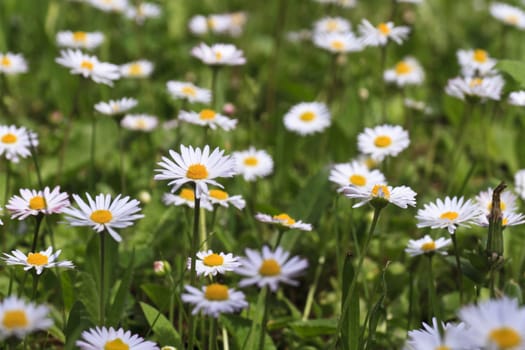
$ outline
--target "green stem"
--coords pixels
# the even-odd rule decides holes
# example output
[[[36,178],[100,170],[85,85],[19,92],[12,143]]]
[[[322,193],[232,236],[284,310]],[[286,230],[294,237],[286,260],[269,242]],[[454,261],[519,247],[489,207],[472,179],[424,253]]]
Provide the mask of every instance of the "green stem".
[[[223,346],[223,350],[228,350],[230,349],[229,344],[229,340],[228,333],[225,327],[222,327],[222,334]]]
[[[119,147],[119,159],[120,177],[121,193],[126,193],[126,187],[125,166],[125,161],[124,163],[125,157],[124,143],[123,132],[122,127],[121,127],[119,122],[117,122],[118,137]]]
[[[32,298],[30,298],[34,301],[36,301],[37,291],[38,283],[39,279],[39,275],[35,272],[33,272],[33,279],[32,294]]]
[[[308,320],[309,315],[312,307],[315,293],[324,264],[326,259],[325,260],[324,251],[321,256],[320,256],[318,260],[318,264],[316,269],[313,283],[310,287],[309,289],[305,306],[302,319],[304,321]]]
[[[271,292],[269,291],[267,286],[265,286],[266,292],[264,308],[260,334],[258,349],[260,350],[264,350],[264,342],[266,333],[266,329],[268,316],[268,307],[270,300]]]
[[[381,47],[380,67],[379,74],[379,78],[381,86],[381,122],[384,122],[386,118],[386,106],[387,108],[386,99],[386,82],[383,77],[386,65],[387,49],[387,44],[385,44],[385,45]]]
[[[99,308],[100,316],[99,314],[100,320],[99,325],[104,327],[105,323],[105,238],[106,234],[103,232],[99,234],[100,238],[100,295]]]
[[[217,348],[217,340],[218,322],[217,318],[213,317],[210,320],[210,327],[209,336],[208,349],[211,350],[216,350]]]
[[[41,224],[43,218],[43,214],[38,214],[35,219],[36,219],[35,232],[34,230],[33,240],[31,248],[31,252],[34,253],[36,252],[36,248]]]
[[[462,272],[459,253],[458,249],[456,236],[455,233],[451,234],[452,242],[453,242],[454,252],[456,262],[457,274],[456,282],[458,290],[459,290],[460,304],[464,303],[463,302],[463,295],[462,276]]]
[[[190,251],[191,262],[190,271],[190,285],[195,287],[196,277],[196,254],[198,250],[199,246],[199,241],[200,199],[196,196],[195,196],[193,231],[191,246]],[[189,315],[189,336],[188,349],[193,349],[194,341],[194,337],[195,317],[191,312]],[[194,189],[195,193],[197,193],[197,189],[195,184]]]
[[[199,219],[200,224],[199,228],[200,240],[199,249],[206,250],[207,250],[209,245],[208,242],[208,233],[206,227],[206,214],[205,210],[202,206],[200,209],[200,221]]]
[[[31,157],[33,161],[35,167],[35,171],[37,176],[38,184],[40,189],[43,189],[43,183],[40,169],[36,153],[36,149],[34,144],[32,140],[31,134],[29,130],[26,130],[26,132],[29,142],[31,154]]]
[[[211,66],[212,70],[212,76],[211,85],[212,95],[213,107],[216,113],[219,111],[218,98],[217,82],[218,82],[219,67],[217,66]]]
[[[95,154],[96,132],[96,119],[94,114],[92,115],[91,130],[91,138],[90,159],[90,168],[89,187],[91,191],[95,191]]]

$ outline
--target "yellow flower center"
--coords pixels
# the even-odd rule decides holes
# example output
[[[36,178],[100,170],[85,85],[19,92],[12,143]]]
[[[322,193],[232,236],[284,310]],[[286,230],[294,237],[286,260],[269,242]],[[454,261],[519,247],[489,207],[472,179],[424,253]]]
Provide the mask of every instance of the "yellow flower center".
[[[186,177],[193,180],[199,180],[206,179],[208,176],[208,172],[206,166],[205,166],[201,164],[194,164],[189,166],[188,171],[187,169]]]
[[[487,61],[488,57],[488,55],[486,51],[481,49],[476,49],[475,51],[474,49],[473,57],[474,61],[481,63],[483,63]]]
[[[333,20],[328,20],[326,23],[326,27],[327,31],[332,32],[337,31],[339,27],[338,23],[337,21],[332,19]]]
[[[509,24],[516,25],[518,24],[519,20],[518,16],[514,15],[509,15],[505,17],[504,21]]]
[[[352,185],[359,186],[365,186],[367,182],[366,178],[364,176],[356,174],[350,176],[349,180]]]
[[[215,283],[214,283],[207,286],[205,292],[205,297],[207,300],[216,301],[221,301],[228,300],[229,296],[229,294],[227,286],[221,284]]]
[[[86,60],[83,60],[81,63],[80,67],[86,69],[90,71],[93,70],[94,66],[95,65],[91,62]]]
[[[220,61],[222,58],[222,53],[218,51],[217,52],[216,50],[215,55],[216,60]]]
[[[474,78],[472,79],[471,80],[469,84],[471,88],[478,86],[479,86],[483,83],[483,79],[481,78]]]
[[[294,224],[296,221],[289,216],[289,215],[285,213],[282,213],[278,215],[274,215],[273,218],[278,220],[282,221],[282,224],[285,225],[289,226]]]
[[[377,29],[382,33],[380,34],[386,35],[390,34],[391,30],[389,26],[385,23],[380,23],[377,27]]]
[[[11,65],[11,61],[7,56],[3,56],[0,62],[1,65],[5,67],[10,67]]]
[[[492,342],[498,345],[499,349],[510,349],[522,343],[521,338],[518,332],[513,329],[509,327],[502,327],[494,330],[490,332],[489,337]]]
[[[280,274],[281,273],[281,269],[279,263],[274,259],[270,258],[263,261],[259,270],[260,275],[265,276],[276,276]]]
[[[507,218],[503,218],[502,221],[502,226],[506,226],[508,223],[508,219]]]
[[[87,39],[87,32],[77,31],[73,33],[73,39],[76,43],[77,42],[85,43]]]
[[[48,264],[48,257],[45,255],[38,253],[29,253],[26,262],[29,264],[33,265],[42,266]]]
[[[147,124],[145,120],[143,119],[137,119],[135,125],[137,129],[142,129],[142,130],[147,128]]]
[[[221,256],[217,254],[213,253],[205,257],[203,260],[204,265],[209,266],[219,266],[223,265],[224,261],[224,258]]]
[[[24,310],[9,310],[4,312],[4,317],[2,321],[3,326],[8,329],[12,329],[21,328],[27,327],[29,323],[28,320],[26,313]]]
[[[309,122],[315,119],[316,117],[316,115],[312,112],[305,112],[300,115],[299,119],[305,122]]]
[[[94,210],[90,216],[91,220],[99,224],[105,224],[111,221],[113,217],[112,213],[108,210],[103,209],[101,210]]]
[[[452,349],[446,346],[439,346],[434,349],[436,350],[450,350]]]
[[[430,241],[432,242],[427,242],[422,245],[421,248],[422,250],[426,252],[433,251],[436,249],[436,245],[434,241]]]
[[[391,137],[390,137],[386,135],[379,135],[381,136],[377,136],[374,141],[374,145],[377,147],[383,148],[388,146],[391,145],[392,141]]]
[[[504,211],[506,208],[506,204],[502,201],[500,201],[500,210]],[[492,202],[489,202],[488,206],[488,210],[492,210]]]
[[[45,199],[41,196],[36,196],[32,198],[31,198],[29,202],[29,205],[30,209],[35,210],[40,210],[45,209],[46,205],[46,203]]]
[[[128,350],[130,349],[129,345],[128,345],[119,338],[114,339],[114,340],[106,342],[104,346],[104,350]]]
[[[185,188],[181,190],[181,191],[179,194],[180,197],[184,199],[189,201],[193,201],[195,200],[195,196],[194,191],[190,189]]]
[[[143,72],[142,66],[138,63],[134,63],[129,66],[129,74],[132,76],[138,76],[142,74]]]
[[[446,219],[451,221],[457,218],[460,215],[457,212],[453,211],[449,211],[442,213],[440,216],[441,219]]]
[[[384,198],[388,200],[390,197],[390,192],[387,186],[385,185],[374,185],[374,186],[372,189],[371,193],[373,197],[377,197]]]
[[[215,119],[216,116],[216,112],[210,109],[203,109],[199,114],[199,118],[202,120],[211,120]]]
[[[250,157],[246,157],[243,162],[245,166],[256,166],[258,164],[258,160],[257,158],[253,156],[248,156]]]
[[[339,40],[333,40],[330,44],[331,48],[335,50],[343,50],[345,46],[343,42]]]
[[[412,67],[404,61],[401,61],[395,65],[395,70],[398,75],[402,75],[410,73],[412,71]]]
[[[220,190],[217,189],[213,189],[209,191],[209,196],[218,200],[225,200],[229,198],[229,196],[227,192]]]
[[[5,144],[12,144],[16,143],[18,139],[17,136],[11,133],[6,133],[8,134],[3,135],[0,141]]]
[[[212,29],[215,27],[215,22],[214,18],[210,17],[207,20],[208,27]]]
[[[181,90],[183,94],[188,96],[195,97],[196,95],[196,89],[191,86],[184,86]]]

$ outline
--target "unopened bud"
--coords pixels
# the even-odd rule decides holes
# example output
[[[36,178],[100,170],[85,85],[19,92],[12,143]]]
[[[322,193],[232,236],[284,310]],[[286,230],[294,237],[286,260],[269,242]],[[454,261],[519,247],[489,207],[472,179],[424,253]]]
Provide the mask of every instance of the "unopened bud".
[[[161,261],[155,261],[153,264],[153,269],[155,274],[159,276],[163,276],[170,272],[171,271],[171,267],[168,261],[163,260]]]

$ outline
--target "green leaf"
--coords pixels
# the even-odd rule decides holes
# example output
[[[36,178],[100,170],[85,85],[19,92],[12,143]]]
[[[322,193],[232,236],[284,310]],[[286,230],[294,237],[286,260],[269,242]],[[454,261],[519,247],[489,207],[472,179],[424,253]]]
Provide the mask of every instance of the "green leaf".
[[[158,343],[163,344],[169,344],[178,348],[182,348],[181,337],[170,322],[160,311],[153,307],[141,301],[140,303],[141,308],[150,326],[155,334]]]
[[[248,347],[247,339],[250,335],[253,323],[251,320],[244,318],[240,316],[229,314],[220,315],[220,322],[227,330],[233,337],[229,347],[233,350],[256,349],[258,348],[255,344],[253,347]],[[275,350],[276,348],[270,336],[266,334],[264,341],[264,350]],[[259,340],[256,338],[256,342]]]
[[[92,322],[97,323],[99,319],[99,291],[97,287],[96,283],[91,274],[84,272],[79,272],[80,285],[78,298],[86,308]]]
[[[525,86],[525,62],[514,60],[500,60],[496,66],[497,69],[509,75],[522,86]]]
[[[517,299],[519,304],[521,305],[523,300],[523,292],[519,284],[512,280],[511,280],[506,283],[504,287],[504,294],[512,298],[516,298]]]
[[[129,298],[129,292],[131,285],[132,280],[134,259],[132,253],[132,257],[121,281],[113,302],[111,306],[107,321],[109,325],[117,326],[122,318],[124,314],[126,303]]]
[[[267,305],[267,295],[269,292],[267,286],[266,288],[261,289],[258,297],[256,307],[253,314],[255,321],[251,323],[250,330],[246,339],[245,337],[243,348],[250,349],[254,349],[258,348],[259,341],[261,336],[261,332],[266,332],[266,325],[263,325],[263,316],[265,312]]]
[[[170,297],[170,290],[168,287],[156,284],[150,283],[145,283],[140,286],[141,290],[143,291],[159,310],[164,311],[162,312],[168,311],[169,303],[168,301]]]
[[[75,341],[79,338],[82,331],[91,327],[95,324],[90,321],[90,315],[85,305],[80,301],[76,301],[73,306],[69,314],[68,320],[64,332],[66,343],[65,341],[64,349],[67,350],[74,349],[75,345]],[[96,305],[94,309],[97,309]]]
[[[327,335],[332,335],[336,333],[337,329],[337,320],[333,319],[314,319],[312,320],[300,321],[296,321],[289,324],[290,328],[293,330],[296,335],[302,338],[306,338]]]

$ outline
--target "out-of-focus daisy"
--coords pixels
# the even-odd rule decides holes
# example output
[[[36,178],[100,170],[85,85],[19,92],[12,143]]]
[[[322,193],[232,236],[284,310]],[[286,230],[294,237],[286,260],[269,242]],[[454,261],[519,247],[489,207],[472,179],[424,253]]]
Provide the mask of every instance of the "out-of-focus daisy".
[[[45,187],[43,191],[39,190],[20,189],[20,196],[16,195],[10,198],[6,206],[6,208],[10,211],[12,219],[18,218],[20,221],[31,215],[36,216],[41,214],[48,215],[56,213],[61,213],[63,208],[69,206],[68,194],[64,192],[60,192],[60,187],[56,186],[52,191],[49,187]]]
[[[192,55],[200,60],[204,63],[210,65],[242,65],[246,63],[243,52],[235,47],[235,45],[231,44],[214,44],[211,46],[202,43],[191,50]]]
[[[123,13],[129,6],[128,0],[83,0],[90,4],[94,7],[105,12],[112,12]]]
[[[201,88],[189,82],[173,81],[167,81],[167,87],[168,91],[174,99],[185,99],[191,103],[199,102],[202,103],[209,103],[211,100],[211,91],[207,89]]]
[[[333,4],[346,8],[351,8],[356,6],[357,4],[357,0],[314,0],[317,2],[325,4]]]
[[[284,116],[284,124],[287,129],[302,135],[307,135],[320,132],[330,126],[331,122],[331,117],[328,108],[324,103],[316,102],[302,102],[292,107]]]
[[[241,210],[246,206],[246,202],[241,195],[237,195],[231,196],[225,191],[217,189],[211,189],[205,196],[212,204],[216,204],[220,205],[224,207],[229,207],[230,204],[240,210]]]
[[[157,127],[158,123],[158,118],[155,116],[144,114],[127,114],[121,121],[121,127],[131,130],[148,132],[153,130]]]
[[[159,173],[153,177],[157,180],[172,180],[167,184],[172,187],[172,193],[184,184],[190,182],[196,183],[196,197],[200,198],[202,193],[208,193],[208,184],[223,188],[223,186],[213,179],[220,177],[230,177],[235,175],[235,164],[233,159],[229,156],[223,156],[224,151],[216,147],[210,155],[210,149],[207,144],[202,151],[200,148],[187,147],[181,144],[179,153],[169,149],[169,153],[172,159],[166,157],[162,157],[162,161],[157,164],[162,168],[154,170]]]
[[[280,283],[295,285],[299,283],[293,279],[305,272],[308,265],[307,260],[296,256],[289,259],[290,253],[285,251],[279,246],[272,252],[268,246],[264,246],[261,252],[250,249],[245,250],[246,257],[240,259],[241,266],[235,271],[239,274],[246,277],[239,282],[239,286],[243,287],[255,284],[260,288],[268,286],[272,292],[276,292]]]
[[[361,36],[362,43],[366,46],[385,46],[390,39],[400,45],[408,36],[410,32],[410,27],[402,26],[395,27],[393,22],[383,22],[374,27],[367,19],[363,19],[361,23],[359,24],[358,29]]]
[[[208,30],[216,34],[224,34],[228,32],[231,23],[230,16],[227,14],[220,13],[222,14],[212,14],[208,15],[206,19],[208,27]]]
[[[521,90],[523,91],[518,91],[512,92],[509,94],[508,103],[515,106],[525,106],[525,91]]]
[[[503,78],[499,75],[487,77],[458,77],[448,80],[447,85],[445,88],[445,92],[449,95],[463,100],[467,97],[478,97],[482,99],[500,100],[501,95],[504,84]]]
[[[23,127],[17,127],[13,125],[8,126],[6,125],[0,125],[0,156],[3,155],[9,160],[15,163],[19,163],[19,157],[25,158],[31,155],[31,144],[35,147],[38,145],[38,139],[37,134]]]
[[[45,330],[51,327],[53,323],[52,319],[48,317],[49,313],[48,307],[43,305],[37,305],[31,302],[27,303],[23,300],[19,299],[15,296],[9,296],[0,302],[0,339],[4,339],[15,336],[21,339],[33,332],[40,330]]]
[[[311,31],[306,29],[301,29],[303,30],[295,31],[290,31],[286,33],[286,38],[288,41],[293,43],[297,43],[305,41],[311,41],[311,40],[313,36]]]
[[[267,176],[271,174],[273,170],[273,159],[265,150],[256,150],[253,146],[248,149],[249,150],[233,152],[233,158],[235,159],[236,171],[243,176],[244,180],[249,181],[254,181],[258,178]]]
[[[71,69],[70,74],[77,74],[81,75],[85,78],[90,78],[97,83],[102,83],[113,87],[113,81],[120,78],[120,74],[119,67],[113,64],[99,61],[97,57],[84,54],[79,50],[73,50],[69,49],[60,51],[61,56],[55,59],[57,63]]]
[[[8,74],[14,74],[25,73],[28,69],[26,61],[22,54],[16,54],[9,52],[5,53],[0,53],[0,73]]]
[[[53,253],[52,247],[48,247],[46,250],[34,253],[29,253],[27,256],[19,250],[12,250],[11,255],[4,253],[2,258],[6,263],[8,265],[23,265],[25,272],[33,268],[35,269],[37,276],[42,273],[44,268],[60,267],[67,268],[75,268],[71,261],[56,261],[62,250],[58,250]]]
[[[489,10],[491,15],[495,18],[507,25],[515,27],[522,30],[525,29],[525,12],[521,9],[517,7],[509,5],[505,3],[496,2],[491,4]]]
[[[237,12],[228,13],[229,21],[228,33],[232,36],[236,37],[242,34],[245,25],[247,21],[247,17],[246,13],[241,11],[237,11]]]
[[[432,109],[423,101],[416,100],[409,98],[405,98],[403,101],[405,107],[418,111],[420,111],[426,114],[430,114],[432,113]]]
[[[220,254],[214,253],[212,250],[202,251],[196,254],[197,258],[195,262],[195,266],[197,275],[211,276],[215,276],[218,274],[224,274],[229,271],[233,271],[240,266],[239,258],[235,256],[231,253],[226,254],[222,252],[218,253]],[[189,258],[187,265],[189,269],[191,265],[191,258]]]
[[[448,323],[442,325],[443,334],[441,334],[436,318],[432,318],[432,326],[423,322],[423,329],[413,330],[408,332],[408,337],[406,345],[406,350],[457,350],[463,350],[474,349],[473,345],[466,335],[468,334],[469,330],[463,323],[458,324]]]
[[[183,188],[178,194],[166,193],[163,196],[163,202],[167,205],[173,205],[178,206],[185,205],[191,208],[195,208],[195,194],[193,190],[188,188]],[[200,207],[201,207],[209,211],[213,211],[213,206],[206,197],[202,197],[200,201]]]
[[[152,74],[154,66],[152,62],[147,60],[136,60],[138,61],[131,62],[120,66],[120,70],[122,77],[133,78],[144,78],[148,77]]]
[[[337,184],[341,187],[351,185],[359,187],[370,186],[377,184],[381,184],[386,182],[384,175],[378,170],[370,170],[364,163],[357,161],[353,161],[350,163],[343,163],[334,165],[334,166],[330,172],[329,180]]]
[[[161,8],[157,4],[149,2],[142,2],[135,6],[129,6],[126,11],[125,14],[127,18],[135,20],[139,24],[143,24],[146,19],[151,18],[156,18],[160,17],[161,13]]]
[[[502,219],[501,217],[502,222],[502,226],[506,227],[507,226],[512,226],[521,225],[525,223],[525,215],[521,214],[522,213],[506,212],[502,212]],[[482,215],[477,218],[476,224],[477,224],[483,227],[488,227],[489,225],[489,217],[485,215]]]
[[[115,231],[115,228],[124,228],[133,225],[134,221],[145,216],[140,213],[139,201],[127,197],[121,198],[120,193],[112,200],[111,195],[107,194],[98,194],[94,201],[90,195],[86,192],[87,202],[84,201],[79,195],[73,194],[74,199],[79,208],[71,207],[63,209],[63,213],[66,215],[66,219],[71,226],[88,226],[93,228],[96,232],[100,233],[105,230],[118,242],[122,240],[121,236]]]
[[[189,285],[185,286],[186,293],[180,295],[183,302],[195,305],[192,314],[198,314],[201,310],[204,315],[208,315],[217,318],[220,314],[229,313],[233,313],[247,307],[248,303],[246,302],[244,293],[232,289],[225,285],[217,283],[214,283],[198,289]]]
[[[407,247],[405,250],[410,256],[415,256],[425,254],[438,253],[442,255],[447,255],[448,252],[441,250],[451,244],[452,242],[451,238],[446,239],[442,237],[438,238],[437,240],[433,240],[429,235],[425,235],[423,238],[416,240],[409,240]]]
[[[125,97],[118,100],[111,100],[107,102],[100,102],[94,105],[95,110],[102,114],[109,115],[117,115],[122,114],[134,107],[138,104],[137,100],[133,98],[129,98]]]
[[[90,50],[96,48],[102,44],[104,40],[104,34],[100,32],[68,31],[61,31],[56,34],[56,40],[58,45],[62,47],[75,48],[82,48]]]
[[[80,340],[77,340],[75,344],[80,350],[135,350],[159,350],[159,347],[153,342],[144,340],[142,337],[120,328],[116,330],[112,327],[108,328],[99,326],[86,330],[82,332]]]
[[[314,33],[345,33],[351,31],[351,26],[349,21],[341,17],[324,17],[314,23]]]
[[[277,215],[270,215],[261,213],[257,213],[254,217],[258,220],[265,223],[277,224],[291,229],[297,229],[305,231],[312,231],[312,225],[308,223],[304,223],[304,222],[300,220],[296,220],[285,213],[281,213]]]
[[[379,201],[386,204],[391,203],[401,208],[406,208],[409,206],[415,206],[416,204],[415,196],[418,194],[409,187],[405,186],[394,187],[383,184],[374,184],[376,185],[360,187],[351,185],[343,188],[342,191],[347,197],[360,200],[353,207],[355,208],[360,207],[370,202],[373,204]]]
[[[324,49],[329,51],[333,53],[342,53],[355,52],[362,51],[364,47],[359,39],[355,37],[354,33],[348,32],[329,32],[331,33],[324,32],[319,33],[315,33],[313,37],[313,42],[316,46]]]
[[[518,194],[521,198],[525,200],[525,169],[519,169],[514,176],[514,183],[515,189]]]
[[[385,81],[389,82],[394,83],[398,86],[402,87],[408,85],[420,85],[424,80],[424,72],[421,66],[417,60],[411,57],[405,57],[403,60],[398,62],[393,69],[389,69],[384,72],[384,77]]]
[[[419,4],[423,3],[423,0],[397,0],[398,3],[408,3]]]
[[[375,161],[382,161],[387,156],[395,156],[408,147],[410,143],[408,132],[398,125],[389,125],[385,124],[371,128],[366,128],[363,132],[358,135],[358,145],[359,151],[363,154],[370,155]]]
[[[458,50],[457,55],[459,63],[462,69],[462,74],[466,76],[483,76],[495,73],[494,67],[498,61],[490,57],[487,51],[480,49],[475,49],[473,50]]]
[[[237,124],[237,120],[229,118],[218,113],[211,109],[204,109],[199,112],[187,111],[181,110],[178,118],[181,120],[189,123],[198,125],[202,126],[206,126],[213,130],[217,129],[219,127],[224,130],[227,131],[233,130]]]
[[[489,188],[485,191],[481,191],[475,198],[482,211],[483,215],[487,216],[491,214],[492,207],[492,203],[493,189]],[[516,202],[517,198],[512,192],[508,191],[503,191],[500,196],[500,208],[502,212],[515,212],[518,208]]]
[[[207,33],[208,31],[208,22],[206,16],[201,15],[198,15],[191,17],[188,23],[188,27],[191,33],[195,35],[203,35]]]
[[[482,213],[478,205],[469,199],[465,201],[463,197],[455,197],[451,198],[447,196],[444,201],[438,198],[435,203],[431,203],[425,204],[423,209],[419,209],[415,218],[418,220],[417,227],[429,227],[433,229],[438,228],[447,228],[450,234],[454,234],[458,226],[462,226],[469,227],[480,215]]]

